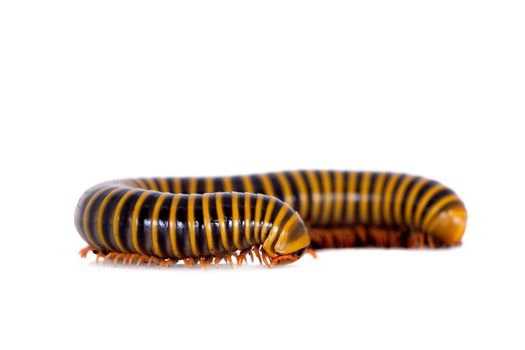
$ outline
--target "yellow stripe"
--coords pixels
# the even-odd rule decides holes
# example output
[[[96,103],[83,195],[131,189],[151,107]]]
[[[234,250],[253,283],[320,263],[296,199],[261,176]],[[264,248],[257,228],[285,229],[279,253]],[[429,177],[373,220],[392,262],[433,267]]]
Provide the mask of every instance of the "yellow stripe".
[[[414,204],[417,196],[421,189],[429,180],[425,179],[419,179],[417,183],[413,186],[411,190],[405,206],[405,222],[410,225],[414,223],[412,215],[413,209]]]
[[[210,194],[206,192],[203,196],[203,215],[206,237],[206,239],[209,250],[211,254],[215,254],[215,249],[214,245],[212,229],[209,208],[209,198]]]
[[[84,232],[89,244],[93,246],[96,246],[91,235],[91,233],[89,229],[88,220],[88,215],[91,208],[96,199],[106,190],[109,188],[105,186],[97,190],[97,191],[91,198],[87,204],[84,210],[83,221]]]
[[[141,254],[145,254],[139,246],[138,241],[138,231],[137,233],[138,226],[139,214],[143,203],[150,194],[152,192],[148,192],[146,191],[141,194],[136,203],[132,214],[132,220],[131,218],[132,226],[132,243],[134,248],[136,252]]]
[[[335,224],[341,223],[342,219],[343,207],[344,193],[343,194],[344,188],[344,173],[340,171],[337,171],[334,173],[335,177],[335,181],[334,202],[334,213],[333,220]]]
[[[183,257],[178,248],[176,237],[176,213],[178,208],[178,204],[180,200],[180,195],[174,195],[170,208],[169,221],[169,226],[170,244],[173,255],[178,258]]]
[[[274,196],[275,194],[274,189],[272,185],[271,181],[268,175],[266,174],[260,174],[259,177],[262,183],[264,191],[264,195],[265,194],[269,196]]]
[[[310,220],[317,224],[319,216],[321,207],[321,195],[320,186],[314,171],[307,171],[306,176],[307,174],[307,181],[309,182],[311,193],[312,209],[311,216]]]
[[[104,237],[103,228],[103,224],[102,226],[103,220],[103,213],[109,201],[114,195],[114,194],[120,190],[122,189],[120,188],[116,188],[106,195],[101,204],[98,211],[97,216],[97,226],[98,236],[103,245],[106,249],[111,250],[111,248],[106,241]]]
[[[280,172],[276,174],[276,175],[280,186],[283,191],[283,196],[284,196],[283,200],[292,207],[295,207],[294,198],[290,183],[289,182],[285,174],[281,172]]]
[[[207,193],[211,193],[214,192],[214,179],[210,177],[208,178],[206,178],[206,182],[205,187],[206,185],[206,191]]]
[[[260,237],[260,228],[262,214],[262,210],[263,200],[264,198],[262,194],[257,194],[256,197],[256,201],[254,225],[254,235],[256,242],[261,242]]]
[[[159,178],[160,185],[162,193],[163,192],[169,192],[169,186],[167,181],[166,178]]]
[[[267,239],[270,243],[273,246],[273,242],[277,239],[279,231],[281,224],[289,209],[286,205],[283,205],[279,211],[275,219]]]
[[[374,188],[374,194],[372,199],[373,223],[377,225],[381,225],[381,206],[383,198],[382,199],[382,194],[384,186],[387,173],[381,172],[378,176]]]
[[[190,194],[189,197],[187,211],[187,216],[189,232],[190,240],[190,244],[193,255],[196,257],[200,256],[196,241],[195,222],[195,206],[196,194]]]
[[[333,200],[332,197],[333,193],[332,192],[332,183],[330,177],[330,173],[327,171],[321,171],[322,187],[322,194],[324,198],[323,204],[322,217],[322,223],[327,224],[330,219],[331,209]]]
[[[174,192],[177,193],[182,193],[182,185],[181,178],[174,178],[173,180],[174,188]]]
[[[233,234],[233,238],[235,247],[239,250],[242,249],[240,238],[240,222],[239,205],[238,207],[239,201],[239,195],[237,192],[233,192],[232,195],[232,214]]]
[[[308,190],[304,179],[301,174],[297,171],[292,171],[291,174],[298,188],[299,192],[300,214],[302,217],[306,217],[308,213],[309,209],[309,199]]]
[[[369,208],[370,194],[371,172],[366,172],[362,174],[361,184],[360,199],[360,211],[359,215],[361,223],[369,223]]]
[[[401,210],[403,199],[405,195],[406,190],[409,184],[414,177],[415,176],[407,176],[407,177],[403,179],[395,195],[395,200],[394,215],[395,223],[399,225],[403,224],[403,219]]]
[[[149,189],[156,191],[160,190],[159,189],[155,182],[150,178],[146,178],[145,181],[147,182]]]
[[[248,243],[250,246],[254,244],[251,234],[250,223],[251,225],[251,194],[249,193],[245,193],[244,196],[245,196],[244,207],[244,229],[245,239]]]
[[[189,179],[189,193],[196,193],[197,191],[197,178],[193,177]]]
[[[243,188],[244,186],[244,192],[248,192],[253,193],[254,191],[253,184],[251,180],[250,176],[242,176]]]
[[[153,254],[158,257],[163,257],[163,256],[160,250],[158,239],[158,231],[159,215],[161,207],[165,199],[169,195],[166,193],[164,193],[160,196],[159,196],[155,204],[153,212],[151,221],[152,233],[152,240]]]
[[[286,222],[281,231],[282,232],[289,232],[289,231],[294,224],[299,221],[300,217],[296,211]]]
[[[223,210],[222,203],[222,193],[218,192],[216,196],[216,206],[219,224],[222,244],[226,251],[230,251],[230,246],[228,240],[226,225],[226,222]]]
[[[453,193],[442,198],[436,202],[428,212],[425,217],[423,222],[423,226],[422,226],[424,231],[428,231],[429,227],[428,226],[435,215],[447,205],[453,202],[458,200],[458,198]]]
[[[269,203],[265,210],[265,215],[261,232],[261,241],[264,242],[267,236],[268,232],[268,227],[270,223],[271,216],[276,203],[276,198],[274,197],[269,197]]]
[[[352,224],[356,222],[355,213],[356,202],[357,188],[357,172],[351,171],[353,172],[349,172],[347,180],[348,184],[346,194],[346,223]]]
[[[224,191],[227,192],[232,192],[233,188],[232,181],[231,177],[223,177],[223,181]]]
[[[115,212],[113,215],[113,233],[114,239],[119,249],[123,252],[129,252],[128,250],[124,248],[120,240],[119,229],[120,214],[123,206],[126,201],[129,197],[135,193],[139,192],[139,190],[137,189],[133,189],[125,193],[120,199],[116,207]]]
[[[441,190],[445,189],[445,186],[441,184],[437,184],[427,191],[418,203],[415,215],[415,220],[414,220],[416,228],[421,226],[421,217],[424,210],[428,203],[435,194]]]
[[[388,181],[386,186],[384,198],[383,203],[383,212],[384,220],[385,224],[390,225],[392,224],[392,213],[393,191],[397,182],[401,175],[402,174],[393,174]]]

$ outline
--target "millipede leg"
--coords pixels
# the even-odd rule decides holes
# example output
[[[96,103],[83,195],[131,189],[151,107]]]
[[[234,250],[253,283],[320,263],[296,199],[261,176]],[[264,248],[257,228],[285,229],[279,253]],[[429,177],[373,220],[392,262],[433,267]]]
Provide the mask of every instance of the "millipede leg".
[[[226,255],[225,254],[224,259],[231,265],[229,266],[233,268],[233,265],[232,256],[230,255]]]
[[[262,250],[262,259],[265,265],[269,268],[271,267],[271,264],[269,260],[268,256],[264,250]]]
[[[100,259],[100,258],[104,258],[106,256],[100,251],[96,251],[96,263],[98,263]]]
[[[116,255],[119,254],[115,252],[111,252],[109,253],[103,257],[103,265],[105,265],[107,261],[108,260],[112,258]]]
[[[80,254],[81,258],[86,258],[87,254],[91,251],[95,250],[95,247],[89,245],[83,248],[79,251],[79,256]]]
[[[259,261],[261,265],[262,264],[263,264],[260,253],[259,248],[260,247],[254,246],[252,250],[255,255]]]
[[[314,259],[317,259],[317,255],[315,251],[311,248],[310,247],[306,249],[305,252],[306,254],[310,254]]]
[[[114,267],[117,267],[119,259],[125,257],[125,254],[123,253],[119,253],[115,255],[114,260]]]
[[[213,257],[203,257],[199,259],[199,264],[205,269],[212,263],[213,259]]]
[[[148,257],[144,255],[139,255],[137,261],[136,266],[140,266],[143,262],[147,260]]]
[[[213,262],[216,268],[218,268],[219,264],[222,259],[222,257],[221,256],[217,256],[214,258],[214,262]]]

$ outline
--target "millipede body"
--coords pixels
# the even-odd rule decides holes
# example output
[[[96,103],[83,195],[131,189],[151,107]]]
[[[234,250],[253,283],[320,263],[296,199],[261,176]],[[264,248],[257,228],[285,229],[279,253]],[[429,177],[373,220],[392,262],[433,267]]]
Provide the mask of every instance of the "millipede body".
[[[198,262],[205,266],[223,259],[230,262],[233,255],[240,264],[250,255],[269,265],[289,263],[297,260],[309,249],[364,246],[389,247],[441,247],[459,244],[465,229],[467,217],[465,206],[452,190],[433,180],[401,173],[309,170],[305,171],[289,171],[246,176],[169,178],[143,178],[119,180],[102,183],[86,191],[80,199],[75,214],[75,224],[81,236],[89,245],[80,252],[84,256],[91,250],[101,257],[137,264],[144,262],[169,265],[180,260],[191,265]]]

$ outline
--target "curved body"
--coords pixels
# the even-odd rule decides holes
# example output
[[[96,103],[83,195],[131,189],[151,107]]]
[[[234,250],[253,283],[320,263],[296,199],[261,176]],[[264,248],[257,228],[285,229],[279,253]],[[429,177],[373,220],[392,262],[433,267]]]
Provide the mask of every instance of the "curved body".
[[[100,250],[142,254],[172,259],[208,257],[247,249],[251,246],[262,245],[271,258],[280,254],[274,250],[276,245],[282,251],[290,252],[286,245],[294,245],[293,249],[302,250],[307,242],[306,238],[297,239],[304,226],[301,217],[309,228],[317,247],[334,246],[326,243],[330,230],[339,234],[345,242],[346,229],[395,229],[399,236],[419,232],[442,245],[459,244],[465,228],[467,215],[464,205],[452,190],[435,181],[416,176],[395,173],[342,171],[290,171],[257,175],[207,178],[147,178],[122,180],[99,185],[87,191],[80,199],[76,214],[76,226],[82,237],[92,246]],[[296,227],[292,238],[285,228],[291,219]],[[363,245],[375,245],[365,238]],[[281,235],[286,237],[280,244],[276,244]],[[359,237],[358,231],[352,235]]]

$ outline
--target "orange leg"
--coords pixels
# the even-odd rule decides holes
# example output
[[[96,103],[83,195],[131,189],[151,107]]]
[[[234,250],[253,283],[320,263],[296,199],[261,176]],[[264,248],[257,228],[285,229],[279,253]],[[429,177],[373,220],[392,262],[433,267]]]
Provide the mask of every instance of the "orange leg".
[[[125,257],[126,254],[122,253],[117,254],[114,258],[114,267],[117,267],[119,259]]]
[[[222,257],[221,256],[217,256],[214,258],[214,262],[213,262],[216,268],[218,268],[219,264],[222,259]]]
[[[259,261],[261,263],[259,264],[263,264],[261,257],[260,251],[258,247],[256,246],[254,246],[252,250],[255,255]]]
[[[231,255],[225,255],[224,258],[230,265],[230,267],[234,268],[233,267],[233,263]]]
[[[109,253],[103,257],[103,265],[105,265],[107,261],[108,260],[112,258],[119,253],[115,252],[111,252]]]
[[[271,262],[270,264],[269,258],[264,250],[262,250],[262,259],[265,265],[269,268],[271,267]]]
[[[95,250],[95,247],[89,245],[83,248],[79,251],[79,256],[80,254],[81,258],[86,258],[87,254],[91,251]]]
[[[305,251],[305,253],[309,254],[315,259],[317,259],[317,255],[315,251],[311,248],[307,248]]]

